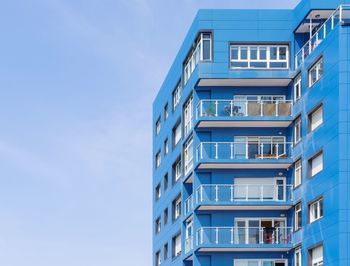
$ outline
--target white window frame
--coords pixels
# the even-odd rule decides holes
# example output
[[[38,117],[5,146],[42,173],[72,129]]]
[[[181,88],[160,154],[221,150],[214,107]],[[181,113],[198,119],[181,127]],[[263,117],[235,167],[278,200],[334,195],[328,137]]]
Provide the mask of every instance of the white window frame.
[[[174,127],[173,132],[173,145],[174,147],[181,141],[182,137],[182,132],[181,123],[179,123]]]
[[[245,262],[248,264],[244,265],[246,266],[250,265],[247,263],[251,262],[257,262],[258,264],[258,266],[263,266],[264,262],[273,262],[273,266],[274,265],[277,263],[283,263],[284,261],[284,265],[287,266],[288,264],[288,260],[286,259],[234,259],[233,266],[239,266],[240,262]]]
[[[193,125],[193,96],[191,96],[187,101],[185,104],[184,109],[184,133],[185,137],[191,130]]]
[[[161,229],[161,218],[160,216],[156,219],[155,224],[155,233],[158,234],[160,233]]]
[[[312,177],[323,171],[324,167],[324,165],[323,152],[319,152],[310,159],[309,158],[309,163],[310,171],[309,169],[310,177]],[[321,160],[321,161],[320,165],[316,167],[314,164],[316,160]]]
[[[311,262],[310,266],[321,266],[323,265],[324,249],[323,245],[318,245],[320,246],[317,246],[309,250],[311,257],[310,255]],[[321,250],[322,254],[322,257],[316,258],[314,258],[314,253],[316,249],[323,249]]]
[[[182,205],[181,207],[182,202],[181,195],[179,195],[174,201],[173,208],[174,206],[174,215],[173,219],[174,221],[178,219],[181,215],[182,207],[181,209]]]
[[[294,208],[294,230],[296,231],[302,228],[302,206],[301,202],[300,202],[296,204]],[[300,227],[298,226],[299,222],[299,218],[300,219],[301,225]],[[301,214],[300,218],[298,217],[299,213]]]
[[[258,44],[254,45],[232,44],[230,47],[230,68],[233,69],[289,69],[289,45],[264,45]],[[277,59],[271,59],[271,48],[277,48]],[[286,48],[286,59],[280,59],[280,48]],[[251,48],[257,49],[257,59],[251,59]],[[252,67],[251,64],[257,62],[266,63],[266,67]],[[266,59],[260,59],[260,52],[262,48],[266,48]],[[271,67],[271,63],[286,63],[286,67]],[[242,59],[241,52],[243,48],[247,48],[247,59]],[[233,66],[234,62],[241,63],[247,63],[247,67],[243,67]],[[233,59],[232,56],[233,49],[238,49],[237,56],[238,54],[238,59]]]
[[[212,33],[210,32],[201,32],[197,38],[196,40],[195,49],[192,50],[187,57],[185,61],[184,68],[183,66],[184,84],[186,84],[187,83],[191,75],[195,69],[198,63],[202,61],[207,62],[213,61],[212,60]],[[204,44],[203,46],[204,41],[209,41],[210,51],[209,59],[204,59],[203,54]],[[208,35],[211,37],[206,37],[206,35]]]
[[[173,175],[174,173],[174,177],[173,179],[175,184],[179,179],[180,179],[182,175],[181,162],[181,158],[180,158],[175,162],[174,166]]]
[[[156,155],[156,168],[159,168],[161,164],[161,153],[159,150]]]
[[[185,175],[191,171],[193,167],[193,137],[192,137],[185,143],[184,148],[184,169]]]
[[[302,266],[302,251],[300,246],[296,248],[295,247],[294,258],[294,266]]]
[[[301,98],[302,94],[302,78],[300,73],[296,78],[295,78],[293,87],[294,89],[294,102],[298,101]]]
[[[181,95],[182,89],[181,82],[179,82],[176,87],[175,90],[174,90],[172,95],[173,99],[173,110],[175,110],[179,104],[181,100]]]
[[[301,185],[302,183],[302,161],[303,160],[299,159],[294,163],[294,188],[295,188]]]
[[[155,189],[156,199],[157,200],[159,200],[161,197],[161,184],[159,183],[156,187]]]
[[[310,112],[308,116],[309,118],[309,132],[313,132],[314,131],[318,128],[323,124],[323,106],[322,104],[317,107],[311,112]],[[321,116],[320,117],[320,120],[315,120],[316,117],[315,116],[319,111],[321,113],[317,115]]]
[[[167,155],[169,152],[169,142],[167,137],[164,142],[164,155]]]
[[[322,218],[323,216],[324,207],[323,204],[323,197],[322,197],[318,199],[309,204],[309,222],[310,224]]]
[[[160,134],[161,128],[161,121],[160,117],[159,117],[156,122],[156,135],[158,136]]]
[[[314,84],[315,84],[322,78],[324,70],[323,57],[322,57],[309,69],[308,74],[308,84],[310,89]],[[314,82],[312,79],[312,74],[315,71],[316,76],[316,80]]]
[[[181,235],[180,233],[178,234],[177,235],[173,237],[173,246],[174,244],[173,248],[174,252],[173,253],[173,257],[179,257],[177,256],[181,255],[181,249],[182,251],[181,242]]]
[[[161,264],[161,252],[162,251],[158,250],[155,255],[155,264],[156,266],[160,266]]]
[[[297,117],[297,118],[294,123],[294,144],[295,144],[299,143],[302,139],[302,123],[301,116]]]

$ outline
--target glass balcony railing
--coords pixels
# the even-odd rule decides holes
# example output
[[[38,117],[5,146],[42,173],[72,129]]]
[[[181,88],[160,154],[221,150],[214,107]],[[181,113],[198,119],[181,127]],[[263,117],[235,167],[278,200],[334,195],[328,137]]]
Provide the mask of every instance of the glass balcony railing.
[[[232,247],[239,246],[252,245],[253,247],[260,246],[266,247],[266,245],[277,246],[282,245],[280,246],[288,245],[293,243],[292,238],[292,227],[201,227],[196,231],[197,237],[197,241],[196,243],[199,247],[204,245],[213,247],[215,246]]]
[[[196,108],[196,115],[197,119],[211,117],[248,117],[265,117],[263,116],[272,117],[288,117],[292,115],[291,111],[292,109],[292,101],[288,100],[277,100],[273,101],[269,100],[207,100],[201,100],[198,104]]]
[[[193,250],[193,236],[189,236],[189,237],[185,239],[185,254],[186,254],[192,250]]]
[[[340,5],[330,16],[319,28],[311,37],[303,47],[299,50],[295,56],[295,69],[297,69],[300,65],[304,63],[305,59],[316,49],[322,41],[328,37],[328,36],[339,23],[343,24],[344,23],[350,23],[350,5]]]
[[[221,204],[226,205],[244,202],[291,202],[292,200],[293,189],[292,185],[284,185],[262,184],[235,184],[231,185],[221,184],[209,184],[205,185],[201,185],[197,188],[196,193],[196,204]]]
[[[262,160],[275,159],[283,159],[290,158],[291,154],[292,143],[286,142],[219,142],[201,142],[197,147],[196,151],[197,161],[202,160],[228,160],[232,161],[237,160],[247,160],[258,159]]]
[[[194,206],[193,205],[193,197],[191,194],[184,202],[184,215],[186,216],[193,211]]]

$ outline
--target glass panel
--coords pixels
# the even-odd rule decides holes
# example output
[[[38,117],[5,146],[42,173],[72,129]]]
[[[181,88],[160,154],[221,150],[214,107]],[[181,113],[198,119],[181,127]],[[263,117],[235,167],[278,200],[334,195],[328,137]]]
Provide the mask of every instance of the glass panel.
[[[203,40],[203,60],[211,60],[211,58],[210,53],[211,55],[210,46],[210,40]]]
[[[266,52],[266,47],[259,47],[260,57],[261,60],[266,60],[267,57]]]
[[[235,47],[231,48],[231,59],[234,60],[238,60],[238,47]]]
[[[248,222],[248,243],[251,244],[259,244],[259,221],[251,220],[249,221]]]
[[[286,47],[279,47],[279,58],[280,60],[284,60],[288,59],[286,57],[287,50]]]
[[[240,50],[241,54],[240,52],[241,57],[240,58],[241,60],[245,60],[248,59],[247,50],[249,49],[246,47],[240,47]]]
[[[258,55],[257,51],[258,51],[257,47],[250,47],[250,59],[253,60],[257,60],[258,58],[257,54]]]
[[[277,47],[270,47],[270,59],[273,60],[277,60]]]

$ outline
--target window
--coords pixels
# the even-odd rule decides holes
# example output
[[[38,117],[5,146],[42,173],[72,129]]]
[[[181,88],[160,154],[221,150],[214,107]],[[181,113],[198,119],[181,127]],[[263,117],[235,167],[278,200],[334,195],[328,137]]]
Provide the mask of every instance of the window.
[[[167,120],[169,115],[168,108],[168,104],[166,104],[164,108],[164,121],[166,121]]]
[[[299,160],[295,162],[294,167],[294,187],[299,187],[297,186],[301,185],[302,181],[302,162],[300,158]]]
[[[164,224],[165,226],[168,222],[168,209],[167,207],[164,211]]]
[[[180,195],[173,201],[172,205],[173,211],[173,221],[177,220],[181,215],[181,195]]]
[[[318,107],[308,115],[309,125],[309,131],[311,132],[313,131],[321,125],[322,125],[323,121],[323,107],[322,105]]]
[[[184,169],[186,175],[191,169],[192,171],[193,163],[193,139],[192,137],[185,143],[184,148]]]
[[[309,222],[311,223],[323,217],[323,198],[321,198],[309,204]]]
[[[155,257],[155,264],[156,266],[160,266],[161,262],[161,258],[160,254],[161,256],[160,250],[156,252]]]
[[[166,191],[168,187],[168,174],[167,172],[164,176],[164,191]]]
[[[173,251],[172,253],[173,257],[176,257],[180,255],[181,253],[181,234],[177,234],[179,235],[174,236],[172,240],[172,251]]]
[[[247,260],[237,259],[235,260],[234,261],[234,266],[287,266],[287,260],[281,260],[265,259],[261,260],[257,259],[249,259]]]
[[[168,257],[168,243],[167,243],[165,244],[164,245],[164,251],[163,249],[164,253],[164,259],[165,261]]]
[[[294,254],[294,266],[302,266],[302,255],[301,248],[300,246],[296,248]]]
[[[302,228],[302,206],[301,202],[297,204],[296,203],[294,210],[295,208],[295,212],[294,216],[295,220],[294,223],[295,221],[294,228],[296,230],[298,230]]]
[[[175,184],[181,177],[181,159],[180,156],[174,164],[173,167],[173,184]]]
[[[156,125],[156,135],[159,135],[161,128],[161,123],[160,116],[157,120]]]
[[[212,42],[211,33],[200,33],[197,39],[196,38],[196,43],[193,50],[191,50],[185,61],[184,68],[184,84],[186,84],[197,65],[200,61],[211,61],[212,59]]]
[[[294,100],[295,102],[301,98],[301,87],[302,89],[301,84],[302,80],[301,79],[301,74],[299,74],[294,81]]]
[[[311,178],[323,170],[323,153],[321,152],[319,153],[310,159],[309,160],[309,172]]]
[[[155,228],[156,234],[160,233],[161,229],[161,220],[159,216],[156,220],[155,224]]]
[[[156,187],[155,192],[156,200],[159,200],[161,196],[161,186],[159,183]]]
[[[160,150],[156,155],[156,168],[158,168],[160,166],[161,162],[161,157]]]
[[[179,123],[174,127],[173,132],[173,146],[176,146],[180,141],[182,137],[181,127],[181,123]]]
[[[164,142],[164,155],[167,155],[169,151],[168,142],[168,137]]]
[[[300,116],[295,120],[294,125],[294,143],[296,144],[300,142],[302,137],[301,128],[301,116]]]
[[[173,109],[174,111],[179,104],[181,99],[181,82],[180,81],[176,87],[176,88],[173,92]]]
[[[320,78],[321,80],[321,78],[323,74],[323,58],[322,58],[312,66],[308,73],[309,83],[309,88],[313,86]]]
[[[309,265],[314,266],[322,266],[323,264],[323,245],[319,245],[321,246],[318,246],[309,250],[309,256],[311,264]]]
[[[230,64],[233,69],[237,68],[258,69],[288,69],[289,65],[289,47],[286,45],[230,45]]]
[[[187,101],[184,107],[184,134],[185,136],[189,133],[192,128],[193,121],[193,97],[191,96]]]

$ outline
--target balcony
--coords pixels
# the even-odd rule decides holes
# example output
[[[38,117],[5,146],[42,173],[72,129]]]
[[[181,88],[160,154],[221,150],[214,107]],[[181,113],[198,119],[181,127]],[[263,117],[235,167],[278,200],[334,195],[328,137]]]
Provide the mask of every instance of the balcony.
[[[323,23],[317,24],[315,20],[313,21],[310,17],[309,28],[313,29],[318,28],[310,37],[310,38],[300,50],[296,53],[295,58],[295,69],[297,69],[303,64],[306,59],[330,34],[339,24],[344,25],[349,25],[350,19],[350,5],[340,5]],[[319,12],[318,10],[314,12]]]
[[[287,251],[293,248],[292,229],[291,227],[200,227],[196,233],[196,248],[200,251],[206,252],[215,251]]]
[[[235,184],[233,185],[219,184],[200,185],[196,191],[196,204],[199,210],[238,210],[242,209],[247,210],[286,210],[292,207],[293,193],[293,187],[289,185],[259,184]]]
[[[186,238],[185,241],[185,254],[189,253],[192,249],[193,251],[193,236],[190,236]]]
[[[196,120],[197,118],[199,128],[214,127],[288,127],[292,122],[292,101],[286,100],[276,100],[274,101],[268,100],[201,100],[196,107]]]
[[[230,142],[202,142],[197,146],[196,153],[196,157],[198,165],[198,169],[243,169],[247,168],[252,169],[286,169],[292,164],[291,153],[292,143],[270,139],[267,137],[265,142],[262,136],[260,141]]]

